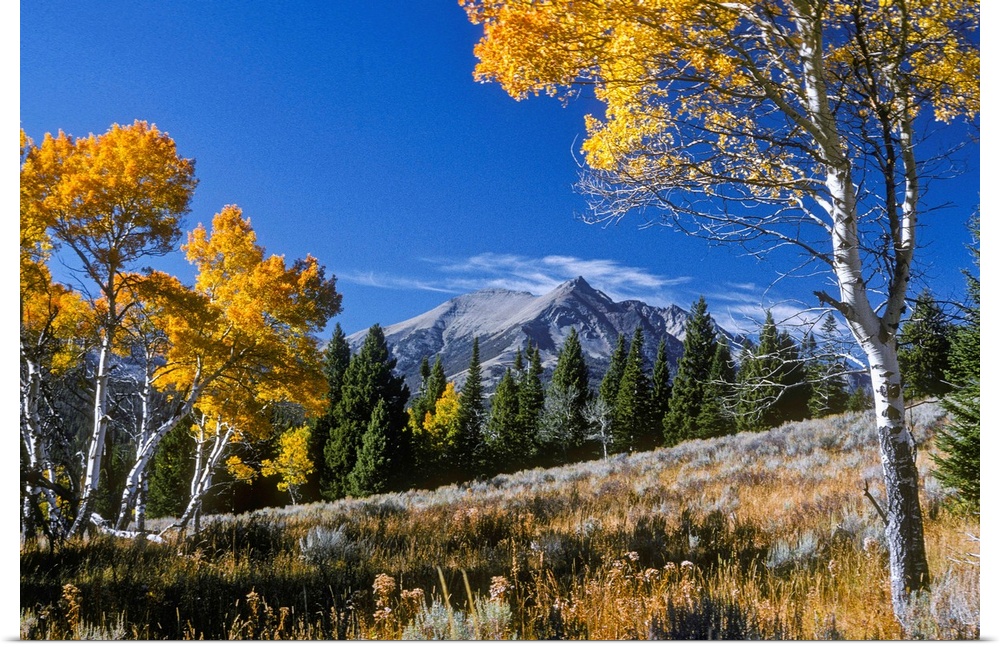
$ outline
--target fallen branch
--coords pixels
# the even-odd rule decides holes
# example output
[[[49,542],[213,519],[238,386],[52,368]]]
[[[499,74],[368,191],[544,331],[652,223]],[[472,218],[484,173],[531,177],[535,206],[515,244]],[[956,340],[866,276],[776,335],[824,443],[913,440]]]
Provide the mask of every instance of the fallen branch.
[[[133,539],[144,539],[156,543],[165,543],[164,539],[158,535],[134,531],[118,530],[111,527],[109,523],[96,513],[92,513],[90,518],[91,526],[101,533],[117,537]]]

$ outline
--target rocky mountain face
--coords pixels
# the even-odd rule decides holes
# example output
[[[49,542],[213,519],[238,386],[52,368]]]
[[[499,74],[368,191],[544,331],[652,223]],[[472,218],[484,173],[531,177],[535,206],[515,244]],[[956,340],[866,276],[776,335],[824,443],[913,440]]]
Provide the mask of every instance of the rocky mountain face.
[[[405,375],[412,393],[419,387],[419,366],[424,356],[432,363],[440,355],[446,375],[461,388],[470,361],[473,341],[478,336],[484,383],[488,392],[513,362],[517,349],[524,349],[529,342],[539,347],[546,380],[555,366],[559,352],[571,329],[576,328],[590,373],[592,389],[598,388],[620,334],[624,334],[628,343],[638,326],[643,330],[647,369],[651,371],[660,339],[665,339],[672,374],[682,351],[688,312],[676,306],[654,307],[635,300],[615,302],[579,277],[560,285],[546,295],[538,296],[525,292],[491,288],[456,297],[417,317],[384,327],[385,337],[391,353],[397,358],[397,373]],[[355,351],[361,346],[367,330],[349,335],[348,340]]]

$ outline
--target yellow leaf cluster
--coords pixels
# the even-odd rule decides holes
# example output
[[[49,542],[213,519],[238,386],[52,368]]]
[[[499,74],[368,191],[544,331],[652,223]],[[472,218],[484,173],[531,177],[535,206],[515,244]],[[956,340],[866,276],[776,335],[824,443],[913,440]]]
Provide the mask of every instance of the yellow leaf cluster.
[[[228,457],[225,462],[227,470],[234,479],[241,482],[248,483],[252,482],[256,476],[256,470],[245,464],[239,456],[233,455]]]
[[[35,359],[45,364],[52,373],[58,375],[79,364],[95,333],[95,324],[92,307],[76,292],[53,281],[45,264],[30,262],[21,264],[20,320],[22,351],[33,355]]]
[[[818,4],[771,0],[731,3],[696,0],[543,0],[458,0],[472,22],[483,26],[483,35],[475,47],[477,80],[499,82],[511,96],[570,93],[588,85],[605,108],[603,116],[586,116],[587,139],[581,147],[589,166],[628,186],[694,188],[711,195],[721,186],[738,187],[741,196],[772,200],[795,198],[814,168],[803,160],[798,147],[815,145],[798,119],[810,110],[803,90],[801,37],[794,17],[802,11],[816,11],[824,34],[827,65],[856,65],[859,58],[856,29],[862,29],[877,60],[883,94],[911,98],[910,105],[896,108],[909,111],[919,98],[932,105],[939,120],[978,113],[979,53],[969,35],[978,28],[978,2],[971,0],[839,0]],[[854,101],[857,114],[866,108],[865,92],[856,73],[829,76],[829,90],[844,106]],[[793,141],[794,146],[772,146],[775,141]]]
[[[261,471],[264,476],[280,475],[281,479],[277,486],[280,491],[287,491],[290,487],[294,488],[305,484],[308,476],[315,469],[308,453],[310,430],[307,425],[286,430],[279,439],[279,451],[276,459],[263,461]]]
[[[453,444],[458,434],[459,397],[454,383],[449,381],[439,399],[436,401],[434,413],[426,412],[423,424],[423,437],[419,440],[433,452],[440,454]]]
[[[107,133],[75,139],[60,131],[56,136],[46,135],[41,145],[34,147],[22,135],[22,150],[28,145],[21,170],[22,252],[40,246],[44,229],[54,228],[60,242],[80,245],[93,257],[88,262],[97,267],[114,270],[150,251],[168,251],[176,241],[181,215],[186,212],[196,183],[193,161],[179,157],[173,139],[145,121],[136,121],[130,126],[113,125]],[[99,245],[86,246],[86,241],[100,241]]]

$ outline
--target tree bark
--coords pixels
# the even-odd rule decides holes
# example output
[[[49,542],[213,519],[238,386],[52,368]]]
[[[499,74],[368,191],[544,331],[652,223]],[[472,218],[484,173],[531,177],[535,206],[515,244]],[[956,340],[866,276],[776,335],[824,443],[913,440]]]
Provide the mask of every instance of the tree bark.
[[[916,449],[911,435],[904,425],[904,407],[901,381],[894,342],[870,356],[876,420],[886,495],[886,538],[889,551],[890,585],[894,614],[905,627],[909,614],[910,593],[929,587],[929,569],[925,550],[921,508],[919,501],[919,474],[915,463]]]
[[[102,458],[104,450],[107,427],[107,403],[109,383],[109,367],[112,351],[111,331],[107,330],[102,338],[98,364],[96,372],[93,417],[93,426],[85,462],[85,469],[80,504],[69,534],[73,535],[82,532],[89,518],[99,483]]]

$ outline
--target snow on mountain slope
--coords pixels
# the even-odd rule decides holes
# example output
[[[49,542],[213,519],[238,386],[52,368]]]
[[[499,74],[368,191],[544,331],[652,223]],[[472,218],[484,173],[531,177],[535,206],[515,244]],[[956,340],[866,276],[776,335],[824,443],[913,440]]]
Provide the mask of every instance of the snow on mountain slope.
[[[419,385],[419,366],[424,356],[432,363],[440,355],[447,378],[462,386],[470,360],[473,340],[478,337],[484,382],[489,390],[513,362],[517,350],[525,348],[529,342],[539,347],[543,366],[550,376],[560,350],[571,329],[577,330],[590,372],[592,388],[597,389],[620,333],[629,341],[638,326],[643,330],[647,370],[651,370],[659,340],[664,338],[672,372],[680,356],[688,313],[677,306],[656,307],[634,300],[615,302],[580,277],[563,283],[543,296],[496,288],[485,289],[456,297],[425,313],[383,328],[390,351],[397,359],[396,371],[405,376],[413,393]],[[368,331],[360,331],[347,337],[353,349],[359,348]]]

